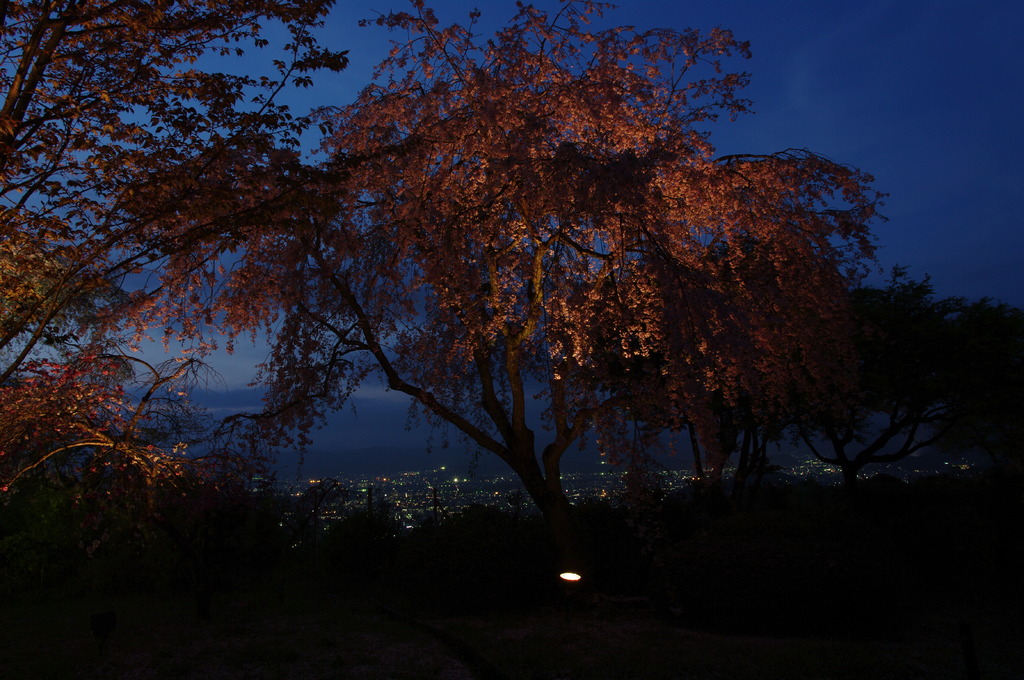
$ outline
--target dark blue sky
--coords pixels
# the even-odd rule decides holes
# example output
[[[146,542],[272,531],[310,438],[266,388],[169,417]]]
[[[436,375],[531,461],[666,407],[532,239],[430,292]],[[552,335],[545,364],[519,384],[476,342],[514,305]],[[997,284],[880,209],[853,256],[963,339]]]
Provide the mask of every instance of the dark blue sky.
[[[721,153],[765,153],[803,147],[874,174],[878,190],[888,194],[883,212],[889,221],[876,225],[881,271],[897,264],[907,266],[914,277],[930,275],[939,295],[989,296],[1024,308],[1024,234],[1020,206],[1024,193],[1024,60],[1019,47],[1024,28],[1024,4],[1017,0],[870,0],[823,2],[819,0],[630,0],[623,8],[606,13],[606,22],[648,28],[730,28],[738,39],[750,41],[754,58],[734,61],[736,69],[752,73],[752,83],[745,93],[755,111],[716,129],[712,139]],[[421,468],[444,462],[465,468],[469,459],[461,451],[424,453],[424,433],[404,431],[406,400],[372,385],[355,399],[358,417],[349,413],[333,418],[331,427],[318,435],[304,473],[321,474],[338,470]],[[389,48],[385,29],[356,27],[356,20],[393,9],[407,9],[404,0],[341,1],[324,34],[331,47],[350,50],[351,68],[308,91],[310,105],[348,103],[369,80],[371,70]],[[224,409],[257,405],[257,396],[245,389],[251,361],[262,357],[259,350],[242,352],[221,367],[230,390],[210,400]],[[430,2],[444,24],[463,20],[474,6],[483,9],[483,26],[498,26],[516,12],[512,0]],[[536,5],[554,8],[556,0],[543,0]]]

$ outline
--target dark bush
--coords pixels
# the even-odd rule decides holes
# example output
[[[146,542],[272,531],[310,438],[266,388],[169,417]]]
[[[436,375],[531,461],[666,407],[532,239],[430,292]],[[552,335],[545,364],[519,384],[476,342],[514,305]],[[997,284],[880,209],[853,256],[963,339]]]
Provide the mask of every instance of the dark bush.
[[[819,508],[817,516],[788,511],[735,514],[716,523],[709,534],[680,543],[665,557],[673,609],[685,624],[737,633],[777,634],[886,635],[902,624],[910,610],[906,592],[908,574],[901,557],[887,536],[849,512],[836,508]]]
[[[920,600],[929,601],[939,598],[952,605],[961,606],[982,598],[1002,599],[1020,592],[1019,574],[1022,569],[1020,527],[1024,517],[1024,486],[1004,470],[994,469],[982,475],[963,478],[944,476],[927,477],[910,483],[879,483],[871,479],[863,485],[859,506],[866,517],[890,534],[915,576],[915,587]]]
[[[635,527],[637,520],[627,508],[602,501],[590,501],[582,504],[576,508],[576,519],[587,559],[589,588],[608,594],[627,595],[646,594],[651,584],[651,561],[645,545],[638,535]]]
[[[336,523],[326,531],[320,545],[326,569],[373,582],[379,580],[392,568],[397,554],[398,528],[396,521],[387,513],[381,512],[375,514],[360,512],[347,517]]]
[[[398,545],[397,558],[393,573],[393,589],[415,605],[444,613],[464,613],[523,607],[551,601],[557,578],[553,572],[554,563],[546,526],[540,517],[515,518],[494,508],[473,506],[434,527],[424,527],[404,537]]]
[[[76,505],[73,490],[56,486],[39,477],[26,477],[10,494],[5,494],[0,509],[0,594],[7,596],[45,589],[67,589],[76,587],[76,578],[87,558],[85,541],[89,535],[81,528],[86,514]]]

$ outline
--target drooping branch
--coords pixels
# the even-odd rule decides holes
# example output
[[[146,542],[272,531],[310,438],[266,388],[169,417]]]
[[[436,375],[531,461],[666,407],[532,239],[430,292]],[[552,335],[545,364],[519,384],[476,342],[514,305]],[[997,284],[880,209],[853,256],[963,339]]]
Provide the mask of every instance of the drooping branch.
[[[389,388],[408,395],[446,421],[452,424],[482,447],[507,460],[509,451],[498,442],[474,425],[470,421],[443,404],[431,391],[412,384],[402,378],[380,343],[372,323],[362,306],[346,282],[336,275],[331,275],[330,279],[348,309],[355,317],[365,345],[384,374]]]

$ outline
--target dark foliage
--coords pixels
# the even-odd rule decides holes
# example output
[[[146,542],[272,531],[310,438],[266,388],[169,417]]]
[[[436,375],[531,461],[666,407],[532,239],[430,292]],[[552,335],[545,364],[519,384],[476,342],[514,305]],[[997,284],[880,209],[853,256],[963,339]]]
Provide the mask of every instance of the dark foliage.
[[[396,558],[398,535],[398,524],[386,513],[379,512],[375,514],[363,511],[352,515],[338,522],[325,533],[322,548],[326,569],[350,577],[356,577],[368,581],[377,582],[390,571]]]
[[[577,521],[589,560],[588,577],[590,581],[589,587],[609,594],[622,595],[646,594],[650,586],[652,576],[650,559],[643,542],[634,529],[635,520],[627,508],[605,502],[591,501],[578,506],[576,514]]]
[[[801,634],[884,637],[897,633],[918,616],[928,613],[957,618],[985,606],[995,606],[1008,621],[1019,620],[1024,602],[1018,576],[1024,569],[1024,547],[1019,537],[1024,514],[1024,474],[1010,465],[968,478],[938,476],[909,483],[882,475],[866,481],[856,499],[813,483],[770,490],[766,506],[752,513],[736,513],[712,522],[706,531],[676,543],[664,555],[668,601],[678,619],[686,625],[734,633]]]
[[[970,478],[933,477],[911,483],[880,476],[866,481],[857,497],[812,483],[766,488],[762,505],[748,511],[713,516],[700,495],[661,498],[646,509],[603,501],[588,501],[575,508],[574,520],[587,556],[587,576],[578,601],[641,601],[685,626],[729,633],[888,637],[927,614],[961,619],[975,607],[995,604],[1010,621],[1021,615],[1024,551],[1018,529],[1024,522],[1024,471],[1009,464]],[[137,591],[162,595],[223,595],[229,591],[260,591],[272,583],[284,593],[314,579],[318,587],[350,590],[416,615],[473,614],[531,609],[561,604],[563,595],[550,538],[542,518],[477,506],[404,534],[384,503],[336,522],[321,537],[289,538],[287,501],[270,495],[194,489],[181,506],[165,515],[192,547],[185,551],[166,531],[134,525],[112,511],[99,521],[84,500],[72,504],[70,491],[40,483],[25,485],[0,508],[0,543],[5,597],[59,597],[90,593],[106,596]]]
[[[86,536],[81,526],[87,518],[75,500],[72,490],[51,484],[41,477],[29,477],[0,504],[0,595],[7,597],[38,589],[64,589],[64,584],[83,568],[86,552],[79,546]]]
[[[194,592],[200,582],[212,593],[260,586],[280,565],[285,549],[282,521],[283,506],[271,495],[230,487],[194,486],[162,502],[155,518],[133,513],[101,494],[81,493],[81,489],[53,483],[41,477],[25,479],[0,505],[0,593],[7,597],[58,597],[144,593],[173,596]]]
[[[982,599],[1002,601],[1008,607],[1024,605],[1024,592],[1018,576],[1024,572],[1024,543],[1019,529],[1024,525],[1024,473],[1017,465],[995,466],[982,475],[966,478],[934,476],[908,484],[892,478],[877,477],[867,482],[858,503],[861,514],[889,532],[914,576],[916,593],[925,600],[939,598],[961,611]]]
[[[686,625],[732,633],[776,634],[869,635],[892,633],[906,618],[910,606],[905,596],[909,573],[889,537],[840,504],[827,504],[808,513],[800,508],[734,514],[717,521],[707,533],[677,544],[665,557],[669,602],[675,615]]]
[[[516,519],[511,515],[489,507],[473,506],[434,527],[424,527],[403,538],[400,544],[391,584],[394,590],[412,602],[438,612],[477,612],[505,608],[529,607],[552,601],[557,583],[554,553],[544,524],[540,516]]]
[[[862,287],[850,294],[861,327],[855,338],[859,357],[858,387],[847,395],[845,406],[841,410],[805,408],[797,414],[800,437],[817,458],[840,469],[849,488],[853,490],[860,472],[868,465],[898,462],[927,447],[940,445],[952,452],[983,450],[998,461],[1020,458],[1021,399],[1024,382],[1024,311],[986,299],[970,303],[961,298],[936,298],[930,280],[913,281],[902,268],[895,268],[886,288]]]

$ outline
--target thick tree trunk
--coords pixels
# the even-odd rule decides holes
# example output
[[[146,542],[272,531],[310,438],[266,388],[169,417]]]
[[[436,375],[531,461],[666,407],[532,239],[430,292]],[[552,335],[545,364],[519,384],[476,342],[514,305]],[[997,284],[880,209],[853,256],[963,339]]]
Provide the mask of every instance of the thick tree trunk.
[[[851,494],[856,492],[859,472],[862,466],[849,463],[840,463],[840,466],[844,481],[844,489]]]
[[[747,498],[748,508],[752,505],[758,495],[760,489],[765,475],[768,470],[767,441],[760,441],[756,453],[755,477],[753,485]]]
[[[559,574],[570,572],[582,575],[586,571],[581,552],[579,547],[578,534],[573,522],[571,506],[566,496],[561,492],[557,494],[549,494],[546,502],[546,506],[541,509],[551,533],[556,553],[557,567]]]
[[[756,443],[753,438],[751,428],[745,428],[739,458],[734,475],[730,500],[737,509],[743,508],[746,483],[751,471],[753,464],[751,452]]]
[[[529,463],[515,468],[527,492],[543,514],[550,532],[555,552],[557,574],[572,572],[583,575],[586,570],[577,532],[572,517],[572,508],[563,490],[559,473],[549,473],[545,479],[535,459],[531,458]]]
[[[696,479],[702,481],[706,478],[702,461],[702,454],[695,428],[692,424],[687,426],[691,447],[693,457],[694,471]]]

